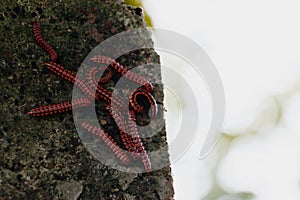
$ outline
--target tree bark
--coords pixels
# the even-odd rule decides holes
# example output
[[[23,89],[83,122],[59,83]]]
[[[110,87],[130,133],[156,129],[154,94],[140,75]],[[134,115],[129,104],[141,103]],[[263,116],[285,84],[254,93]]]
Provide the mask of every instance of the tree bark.
[[[1,105],[0,120],[0,199],[173,199],[174,193],[170,165],[148,174],[130,173],[123,172],[107,167],[92,156],[83,145],[76,131],[73,120],[72,112],[62,113],[45,117],[33,117],[25,114],[34,107],[71,100],[73,85],[54,75],[45,68],[44,63],[49,61],[49,56],[34,40],[32,30],[32,24],[35,20],[40,23],[43,37],[57,51],[59,63],[69,69],[76,72],[87,55],[96,45],[109,37],[126,30],[145,27],[141,10],[119,1],[83,1],[79,0],[45,1],[5,1],[0,2],[0,25],[1,29],[0,60],[1,64],[0,81],[0,99]],[[145,49],[128,53],[117,60],[124,66],[135,66],[145,63],[159,63],[159,57],[153,49]],[[163,128],[158,134],[143,140],[146,150],[156,149],[167,145],[165,129]],[[156,84],[153,94],[159,103],[163,104],[163,89],[162,84]],[[114,125],[110,129],[117,129]],[[144,117],[140,116],[142,122]]]

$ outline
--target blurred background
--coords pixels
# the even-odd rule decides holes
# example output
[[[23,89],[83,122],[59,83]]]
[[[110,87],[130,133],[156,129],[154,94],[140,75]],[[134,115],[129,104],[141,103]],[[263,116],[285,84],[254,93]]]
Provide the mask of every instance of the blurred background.
[[[209,93],[200,80],[196,96],[203,100],[199,117],[201,125],[194,142],[182,158],[173,162],[172,167],[175,184],[175,199],[203,200],[279,200],[283,199],[296,200],[300,199],[300,94],[300,2],[295,0],[254,0],[250,1],[230,0],[223,1],[215,0],[166,0],[162,1],[152,0],[141,0],[142,5],[151,19],[153,26],[172,30],[185,35],[199,44],[206,52],[214,63],[222,79],[226,96],[226,117],[221,138],[211,154],[202,161],[199,155],[212,112],[208,102]],[[166,95],[167,122],[168,126],[169,142],[177,136],[180,125],[182,114],[190,103],[189,98],[179,98],[168,89]],[[162,64],[170,66],[181,74],[186,74],[189,68],[180,58],[160,52]],[[165,73],[163,78],[171,81],[172,77]]]

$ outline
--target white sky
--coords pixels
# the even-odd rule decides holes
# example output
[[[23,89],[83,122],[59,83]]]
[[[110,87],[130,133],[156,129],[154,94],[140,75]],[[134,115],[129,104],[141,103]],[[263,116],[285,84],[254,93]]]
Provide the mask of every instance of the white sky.
[[[253,192],[258,200],[300,199],[300,190],[299,186],[300,176],[300,144],[299,140],[300,126],[294,116],[300,117],[300,97],[298,97],[300,82],[300,0],[222,0],[187,0],[183,1],[175,0],[142,0],[144,7],[152,19],[155,27],[174,30],[191,38],[204,48],[215,64],[222,78],[226,95],[226,119],[224,132],[230,135],[245,135],[236,139],[230,146],[229,152],[225,155],[219,157],[220,163],[214,162],[213,156],[203,161],[198,160],[198,155],[203,141],[198,139],[184,157],[172,166],[174,170],[176,199],[200,200],[207,194],[215,177],[220,187],[228,193],[245,192]],[[278,125],[274,124],[280,115],[282,107],[283,117]],[[212,174],[211,170],[216,165],[218,173]],[[163,62],[169,63],[168,58],[162,58]],[[282,96],[290,91],[294,91],[290,95]]]

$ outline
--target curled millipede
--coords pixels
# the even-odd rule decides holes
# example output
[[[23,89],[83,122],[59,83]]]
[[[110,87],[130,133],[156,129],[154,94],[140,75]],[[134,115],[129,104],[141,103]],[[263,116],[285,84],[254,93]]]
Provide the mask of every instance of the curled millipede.
[[[102,130],[87,122],[82,122],[81,125],[86,131],[90,133],[99,137],[111,150],[116,156],[124,165],[128,165],[130,164],[130,160],[128,156],[116,143],[113,138],[106,133]]]
[[[33,109],[27,113],[28,115],[37,116],[43,116],[50,115],[54,114],[68,111],[81,107],[89,106],[91,102],[88,99],[84,98],[81,98],[73,100],[56,104],[52,104],[45,106],[41,106],[34,109]]]
[[[89,59],[92,61],[101,64],[106,64],[112,66],[116,71],[124,76],[129,80],[133,81],[140,84],[144,86],[146,90],[141,89],[139,88],[135,93],[135,91],[131,94],[130,101],[131,106],[138,112],[142,111],[143,107],[138,104],[136,100],[136,96],[141,95],[145,96],[148,100],[151,106],[152,116],[152,118],[156,118],[157,112],[157,106],[156,101],[150,92],[154,89],[151,83],[143,77],[125,68],[119,63],[109,57],[100,55],[97,55]]]
[[[105,76],[103,77],[101,77],[99,81],[101,83],[107,83],[113,76],[113,71],[111,67],[109,67],[105,69],[105,67],[102,67],[99,69],[107,71],[103,73],[107,73],[103,75]]]
[[[131,107],[137,112],[141,112],[144,108],[144,107],[138,104],[137,99],[137,98],[139,95],[147,98],[148,102],[150,103],[151,109],[152,118],[156,118],[157,114],[157,106],[155,98],[149,93],[142,89],[138,89],[134,91],[133,91],[130,96],[129,102]]]
[[[116,71],[129,80],[130,80],[144,86],[145,87],[147,92],[151,92],[153,90],[153,86],[152,85],[148,80],[141,76],[127,69],[122,65],[111,58],[106,56],[98,55],[91,57],[90,60],[92,61],[101,64],[106,64],[112,66],[114,69]]]
[[[55,62],[56,62],[57,58],[57,54],[53,48],[44,40],[41,34],[41,33],[40,29],[39,24],[38,22],[34,22],[33,25],[33,29],[34,37],[38,44],[49,54],[52,61]]]
[[[91,68],[87,70],[86,74],[86,78],[91,85],[97,85],[99,81],[101,83],[106,83],[111,79],[113,75],[113,71],[112,71],[111,67],[106,68],[102,66],[99,68],[95,67],[91,67]],[[101,72],[99,71],[104,71],[104,73],[102,77],[101,77],[98,82],[97,76],[97,73]]]

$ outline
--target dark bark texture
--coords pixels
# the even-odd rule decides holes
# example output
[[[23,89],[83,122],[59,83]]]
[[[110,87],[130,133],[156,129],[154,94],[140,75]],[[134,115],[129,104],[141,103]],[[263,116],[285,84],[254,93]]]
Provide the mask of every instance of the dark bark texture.
[[[57,51],[59,63],[69,69],[76,72],[83,61],[90,51],[102,41],[114,35],[123,31],[146,26],[141,15],[141,9],[129,6],[120,1],[72,0],[51,1],[53,0],[37,1],[0,0],[0,28],[1,32],[0,55],[0,176],[0,199],[129,199],[173,199],[173,183],[170,165],[150,173],[126,173],[108,167],[95,159],[82,143],[76,131],[73,119],[72,112],[68,112],[44,117],[33,117],[25,114],[30,110],[38,106],[71,100],[73,85],[54,75],[44,67],[44,63],[49,61],[49,56],[34,40],[32,32],[32,22],[39,21],[44,39]],[[122,56],[117,60],[125,66],[136,66],[146,63],[159,63],[159,56],[151,49],[141,49]],[[145,147],[148,151],[154,150],[167,145],[165,129],[163,128],[156,134],[143,140]],[[163,102],[163,89],[162,84],[156,84],[153,94],[161,106]],[[107,119],[108,125],[107,130],[116,130],[116,126]],[[146,116],[139,116],[140,123],[149,120]],[[151,158],[158,163],[160,158]],[[164,159],[169,159],[166,152]],[[147,69],[142,73],[148,74]],[[157,72],[159,80],[161,75]]]

